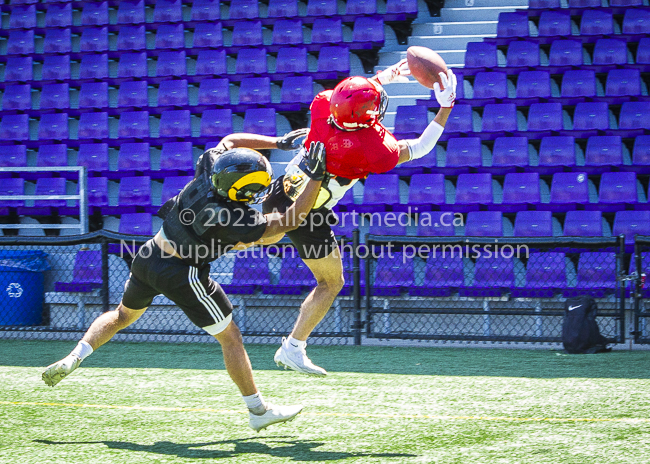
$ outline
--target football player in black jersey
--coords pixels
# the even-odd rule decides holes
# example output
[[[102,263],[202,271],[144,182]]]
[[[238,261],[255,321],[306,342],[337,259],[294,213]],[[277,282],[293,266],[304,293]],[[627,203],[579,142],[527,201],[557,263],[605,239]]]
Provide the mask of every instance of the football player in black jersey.
[[[141,247],[134,259],[121,303],[115,310],[104,313],[95,320],[75,349],[65,358],[47,367],[41,376],[47,385],[54,386],[78,367],[83,359],[112,338],[120,330],[129,326],[141,316],[157,295],[163,294],[178,305],[192,322],[216,338],[222,346],[226,370],[240,390],[249,411],[249,426],[258,431],[272,424],[293,419],[301,410],[302,406],[275,406],[264,401],[254,382],[251,365],[242,341],[241,333],[232,318],[232,305],[218,283],[209,278],[210,262],[232,249],[242,249],[257,243],[274,243],[287,232],[296,229],[313,207],[325,174],[325,151],[322,143],[314,143],[302,160],[301,167],[311,178],[306,188],[295,203],[285,212],[263,215],[249,206],[265,192],[273,180],[270,163],[254,148],[291,148],[295,138],[305,133],[297,132],[278,139],[250,134],[233,134],[224,138],[216,148],[206,151],[198,161],[195,177],[179,194],[164,205],[159,213],[164,219],[162,228],[154,237]]]

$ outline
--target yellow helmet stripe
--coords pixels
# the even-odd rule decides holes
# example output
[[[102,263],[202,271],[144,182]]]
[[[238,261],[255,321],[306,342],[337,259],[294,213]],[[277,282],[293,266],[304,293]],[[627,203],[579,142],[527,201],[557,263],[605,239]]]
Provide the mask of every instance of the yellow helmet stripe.
[[[260,184],[266,187],[271,184],[271,177],[268,172],[260,171],[255,171],[257,172],[250,173],[244,176],[235,182],[231,187],[228,192],[228,196],[231,200],[238,201],[242,201],[236,198],[237,192],[244,187],[251,184]]]

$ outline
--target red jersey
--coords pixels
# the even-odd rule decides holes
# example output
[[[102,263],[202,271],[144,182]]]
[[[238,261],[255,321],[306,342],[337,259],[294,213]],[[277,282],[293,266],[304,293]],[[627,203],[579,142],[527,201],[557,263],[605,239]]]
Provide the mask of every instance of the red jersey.
[[[383,173],[391,170],[397,165],[399,158],[399,147],[396,139],[380,122],[371,127],[353,131],[343,131],[328,123],[328,119],[330,115],[330,98],[333,90],[328,90],[320,93],[315,97],[311,105],[311,128],[304,145],[308,148],[312,142],[321,142],[325,144],[327,163],[327,171],[331,174],[350,179],[364,178],[371,173]]]

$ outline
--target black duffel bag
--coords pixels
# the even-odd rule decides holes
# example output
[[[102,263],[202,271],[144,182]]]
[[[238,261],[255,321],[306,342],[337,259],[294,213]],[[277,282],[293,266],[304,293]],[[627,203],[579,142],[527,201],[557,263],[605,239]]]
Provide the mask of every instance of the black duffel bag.
[[[565,303],[565,312],[562,331],[562,338],[564,349],[571,354],[607,352],[612,350],[606,346],[608,341],[600,332],[599,327],[596,321],[597,311],[597,304],[591,296],[585,295],[567,299]]]

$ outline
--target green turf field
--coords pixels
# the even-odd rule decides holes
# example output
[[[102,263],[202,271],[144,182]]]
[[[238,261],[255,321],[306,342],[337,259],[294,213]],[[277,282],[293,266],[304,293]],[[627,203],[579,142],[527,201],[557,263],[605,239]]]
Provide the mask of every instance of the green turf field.
[[[331,371],[327,378],[314,378],[276,369],[272,361],[275,346],[248,346],[258,385],[268,400],[305,404],[305,410],[294,422],[270,428],[258,434],[248,428],[244,405],[225,372],[218,345],[123,344],[110,342],[88,358],[77,372],[54,388],[47,388],[40,379],[42,367],[69,353],[75,342],[0,341],[0,463],[149,463],[230,462],[253,463],[275,462],[536,463],[650,463],[650,352],[614,352],[609,354],[568,356],[554,351],[520,350],[351,347],[308,347],[313,360]]]

